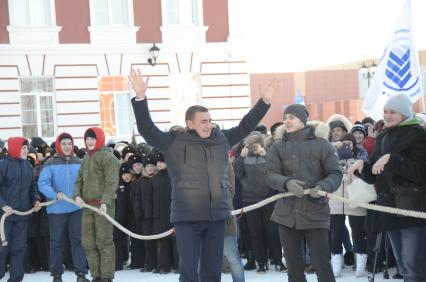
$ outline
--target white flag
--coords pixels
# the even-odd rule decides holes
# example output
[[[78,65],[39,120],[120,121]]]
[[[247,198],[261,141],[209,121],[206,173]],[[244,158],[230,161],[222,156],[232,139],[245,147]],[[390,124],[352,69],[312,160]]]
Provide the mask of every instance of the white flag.
[[[422,74],[417,55],[412,42],[411,19],[411,9],[410,0],[407,0],[402,13],[399,19],[394,32],[381,58],[370,87],[363,101],[363,111],[369,116],[376,120],[383,119],[383,109],[384,105],[390,96],[397,94],[404,94],[408,95],[413,103],[420,99],[422,95]]]

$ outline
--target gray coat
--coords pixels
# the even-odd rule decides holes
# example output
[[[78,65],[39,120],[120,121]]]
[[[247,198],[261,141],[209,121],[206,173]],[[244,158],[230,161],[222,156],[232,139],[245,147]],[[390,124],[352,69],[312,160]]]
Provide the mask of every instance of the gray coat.
[[[138,102],[133,99],[132,103],[139,132],[150,145],[155,147],[163,152],[172,184],[171,213],[171,222],[216,221],[230,219],[230,207],[228,201],[230,185],[228,175],[228,151],[230,147],[246,137],[256,126],[267,112],[269,106],[261,100],[244,116],[238,126],[225,130],[213,129],[209,138],[201,138],[192,129],[184,132],[168,133],[163,132],[155,126],[149,114],[147,99]]]
[[[236,158],[235,163],[235,174],[240,180],[242,184],[242,202],[246,204],[256,203],[265,199],[273,195],[275,191],[271,190],[266,181],[267,164],[266,157],[261,156],[250,152],[245,158],[240,156]]]
[[[277,190],[281,193],[289,191],[285,188],[286,182],[291,179],[296,179],[304,181],[307,189],[320,185],[323,190],[331,193],[337,190],[342,180],[342,175],[335,150],[326,139],[317,137],[318,129],[308,126],[299,131],[291,133],[284,133],[282,140],[276,141],[272,146],[268,154],[268,165],[267,182],[271,188]],[[330,210],[328,202],[325,198],[315,199],[306,194],[303,198],[293,197],[284,198],[277,201],[272,215],[271,220],[277,223],[292,228],[299,229],[329,228],[330,224]]]

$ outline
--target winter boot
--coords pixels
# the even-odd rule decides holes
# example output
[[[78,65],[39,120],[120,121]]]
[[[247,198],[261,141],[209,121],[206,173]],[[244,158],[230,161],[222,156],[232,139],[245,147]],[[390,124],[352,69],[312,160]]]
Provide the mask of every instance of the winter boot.
[[[101,278],[97,277],[94,277],[91,282],[101,282]]]
[[[356,257],[356,267],[355,276],[357,277],[361,277],[366,275],[366,271],[367,255],[365,254],[358,254],[357,252]]]
[[[344,264],[350,266],[355,264],[355,258],[354,253],[353,251],[349,251],[344,254]]]
[[[54,275],[53,278],[53,282],[62,282],[62,279],[60,274],[56,275]]]
[[[266,270],[265,263],[258,263],[258,267],[257,272],[259,274],[265,274],[266,272]]]
[[[275,263],[275,271],[280,272],[287,272],[287,269],[285,265],[280,261],[279,261]]]
[[[85,274],[83,273],[77,273],[77,280],[75,281],[80,282],[90,282],[90,280],[86,279]]]
[[[343,255],[341,254],[335,254],[337,255],[332,254],[331,262],[334,276],[336,277],[340,277],[341,271],[343,264]]]
[[[247,262],[244,266],[244,270],[252,270],[256,269],[255,261],[253,252],[252,251],[248,251],[247,254]]]

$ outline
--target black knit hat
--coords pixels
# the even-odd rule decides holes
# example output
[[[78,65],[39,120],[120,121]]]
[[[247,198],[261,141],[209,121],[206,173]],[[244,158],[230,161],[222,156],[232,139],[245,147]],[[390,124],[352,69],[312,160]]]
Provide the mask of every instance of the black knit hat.
[[[97,139],[97,137],[95,131],[91,129],[88,129],[85,134],[85,138],[90,137],[96,139]]]
[[[58,141],[60,142],[64,139],[68,139],[73,140],[72,136],[69,134],[67,133],[63,133],[59,136],[59,140]]]
[[[155,155],[151,153],[151,154],[146,155],[143,160],[143,165],[144,167],[149,164],[155,165],[157,164],[157,160]]]
[[[298,104],[292,104],[287,107],[284,112],[284,116],[287,114],[291,114],[295,116],[306,125],[309,115],[309,113],[304,105]]]
[[[329,125],[330,130],[335,129],[333,128],[339,127],[346,131],[347,132],[348,132],[348,128],[346,128],[345,124],[340,120],[337,120],[330,122]]]
[[[33,137],[31,140],[30,146],[34,147],[38,153],[45,155],[46,150],[48,147],[47,143],[40,137]]]
[[[125,159],[125,156],[129,153],[136,154],[137,152],[136,148],[133,146],[131,145],[127,145],[129,146],[124,147],[122,151],[122,158]]]
[[[267,133],[267,128],[266,126],[262,124],[258,124],[253,131],[257,131],[261,133],[266,135]]]
[[[351,132],[352,133],[353,133],[357,131],[362,133],[364,136],[365,137],[367,136],[367,132],[365,128],[362,124],[356,124],[352,127]]]

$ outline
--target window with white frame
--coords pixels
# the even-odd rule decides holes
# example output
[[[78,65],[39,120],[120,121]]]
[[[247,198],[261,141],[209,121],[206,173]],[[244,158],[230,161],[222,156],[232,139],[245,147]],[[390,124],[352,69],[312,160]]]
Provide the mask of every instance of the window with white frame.
[[[99,85],[100,114],[101,118],[101,127],[107,136],[131,136],[133,133],[134,124],[131,103],[131,97],[129,83],[126,77],[120,76],[109,76],[101,78]]]
[[[201,0],[163,0],[162,3],[164,7],[163,11],[163,15],[165,15],[165,24],[169,26],[199,26],[203,23],[200,21],[201,17],[202,5]]]
[[[119,26],[122,25],[129,25],[128,12],[128,0],[93,0],[92,6],[94,19],[94,26],[115,25]]]
[[[51,10],[55,8],[50,6],[53,5],[51,0],[9,0],[10,14],[10,21],[13,26],[51,26],[53,23]]]
[[[21,105],[22,131],[24,137],[29,138],[36,136],[45,137],[55,137],[54,106],[53,96],[54,94],[53,78],[49,77],[50,78],[41,77],[37,78],[31,77],[26,78],[20,78]]]

